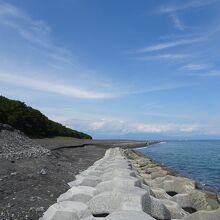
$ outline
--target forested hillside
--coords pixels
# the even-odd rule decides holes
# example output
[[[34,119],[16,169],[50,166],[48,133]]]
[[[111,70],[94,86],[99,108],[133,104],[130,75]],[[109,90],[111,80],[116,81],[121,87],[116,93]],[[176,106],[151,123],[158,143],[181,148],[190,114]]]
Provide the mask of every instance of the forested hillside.
[[[9,124],[15,128],[20,130],[30,137],[47,137],[62,136],[73,137],[83,139],[92,139],[91,136],[81,132],[76,131],[66,127],[59,123],[53,121],[49,119],[38,110],[32,108],[28,106],[24,103],[16,100],[11,100],[5,97],[0,96],[0,123]]]

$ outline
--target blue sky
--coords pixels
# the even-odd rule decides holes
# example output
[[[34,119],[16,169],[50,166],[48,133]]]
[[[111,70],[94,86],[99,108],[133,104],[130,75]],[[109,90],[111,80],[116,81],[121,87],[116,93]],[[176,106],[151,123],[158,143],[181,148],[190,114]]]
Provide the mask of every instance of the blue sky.
[[[201,138],[220,138],[220,24],[220,0],[165,1],[145,0],[136,1],[132,0],[121,1],[109,0],[69,0],[55,1],[51,0],[43,1],[18,0],[4,1],[0,0],[0,90],[1,94],[14,99],[18,99],[40,110],[49,117],[70,127],[90,133],[96,138]]]

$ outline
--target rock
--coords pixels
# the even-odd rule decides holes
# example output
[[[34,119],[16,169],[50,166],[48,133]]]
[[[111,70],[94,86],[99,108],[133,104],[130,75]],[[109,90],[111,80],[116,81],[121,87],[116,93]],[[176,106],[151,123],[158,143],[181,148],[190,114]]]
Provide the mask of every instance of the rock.
[[[42,220],[85,220],[93,219],[93,218],[88,208],[85,204],[79,202],[67,201],[62,201],[64,202],[56,203],[48,208],[48,209],[44,214],[42,218]]]
[[[40,170],[40,174],[42,175],[46,175],[47,173],[47,172],[44,168]]]
[[[116,211],[106,217],[106,220],[154,220],[154,218],[153,218],[144,212],[139,211],[135,211],[128,210],[124,211]]]

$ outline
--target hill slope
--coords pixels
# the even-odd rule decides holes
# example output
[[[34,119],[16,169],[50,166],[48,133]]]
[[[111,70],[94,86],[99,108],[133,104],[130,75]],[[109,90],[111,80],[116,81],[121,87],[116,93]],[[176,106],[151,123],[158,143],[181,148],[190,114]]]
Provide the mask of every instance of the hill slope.
[[[0,96],[0,123],[8,124],[19,130],[20,130],[30,137],[43,137],[64,136],[73,137],[83,139],[92,139],[91,136],[81,132],[76,131],[66,127],[59,123],[53,121],[49,119],[38,110],[32,108],[28,106],[24,103],[16,100],[12,100],[2,96]]]

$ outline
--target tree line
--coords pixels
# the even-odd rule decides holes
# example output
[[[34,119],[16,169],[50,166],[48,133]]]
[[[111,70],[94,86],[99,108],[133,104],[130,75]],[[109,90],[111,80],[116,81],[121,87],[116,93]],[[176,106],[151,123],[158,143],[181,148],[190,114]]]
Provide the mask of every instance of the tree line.
[[[44,115],[40,111],[28,106],[23,102],[9,99],[3,96],[0,96],[0,123],[8,124],[17,129],[20,130],[30,137],[37,137],[41,138],[46,137],[62,136],[78,138],[83,139],[92,139],[92,137],[87,134],[66,127],[59,123],[53,121],[49,119]]]

